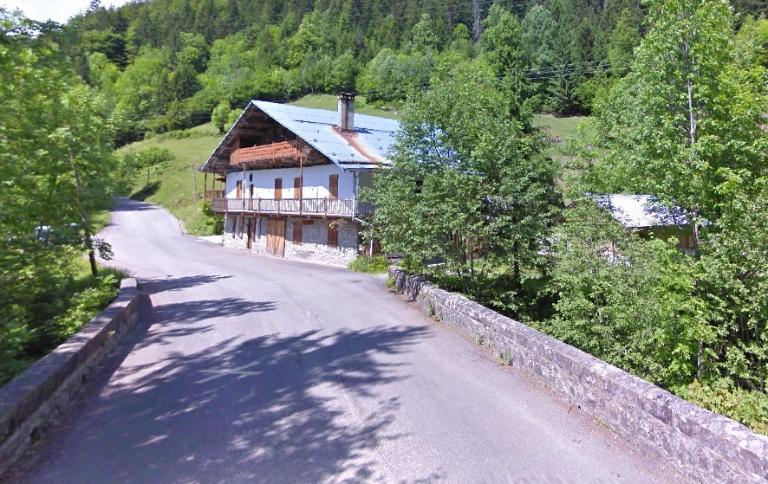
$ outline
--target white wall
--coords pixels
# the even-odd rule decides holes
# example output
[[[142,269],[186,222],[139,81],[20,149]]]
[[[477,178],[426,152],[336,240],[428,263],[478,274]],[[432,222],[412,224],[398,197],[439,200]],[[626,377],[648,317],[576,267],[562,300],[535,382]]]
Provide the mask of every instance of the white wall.
[[[228,198],[236,198],[236,184],[238,180],[243,180],[243,196],[248,197],[250,184],[254,185],[254,198],[260,198],[269,199],[274,198],[274,178],[282,178],[282,199],[289,199],[294,197],[293,189],[294,177],[300,176],[300,168],[283,168],[281,169],[270,169],[233,172],[227,175],[226,189]],[[305,167],[303,173],[304,179],[303,198],[326,198],[330,195],[329,190],[329,175],[335,174],[339,176],[339,199],[349,199],[355,197],[355,176],[352,171],[344,171],[334,164]]]

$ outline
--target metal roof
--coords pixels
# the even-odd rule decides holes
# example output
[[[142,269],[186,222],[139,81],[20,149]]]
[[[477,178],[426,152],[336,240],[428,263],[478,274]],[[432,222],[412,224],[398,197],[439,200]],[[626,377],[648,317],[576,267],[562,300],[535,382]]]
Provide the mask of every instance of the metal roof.
[[[399,121],[370,115],[355,114],[355,130],[348,132],[343,132],[336,128],[339,120],[337,111],[301,107],[264,101],[252,100],[235,123],[219,144],[209,159],[200,169],[204,170],[212,166],[222,153],[222,147],[226,144],[238,125],[245,122],[243,114],[250,109],[257,109],[293,133],[343,169],[368,168],[389,165],[389,154],[399,127]]]
[[[614,218],[627,228],[676,227],[690,226],[690,219],[684,210],[678,207],[669,207],[661,203],[655,196],[647,195],[606,194],[589,196],[601,207],[609,211]]]

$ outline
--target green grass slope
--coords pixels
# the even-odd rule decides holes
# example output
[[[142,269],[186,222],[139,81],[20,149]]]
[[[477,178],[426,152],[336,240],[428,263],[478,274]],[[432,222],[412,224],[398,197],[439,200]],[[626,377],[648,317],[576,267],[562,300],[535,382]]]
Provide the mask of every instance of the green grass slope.
[[[396,119],[399,115],[396,107],[382,106],[368,104],[365,96],[356,96],[355,101],[355,113],[370,115]],[[303,107],[323,109],[337,111],[337,96],[328,94],[313,94],[304,97],[289,104]]]
[[[544,130],[550,138],[557,143],[562,142],[566,142],[577,136],[580,123],[588,119],[587,117],[573,116],[575,117],[558,117],[551,114],[536,114],[534,120],[534,125]]]
[[[204,175],[198,171],[199,166],[207,159],[221,139],[216,129],[209,123],[188,130],[189,137],[173,138],[169,136],[159,136],[125,146],[118,151],[122,153],[132,150],[136,151],[152,147],[166,148],[176,156],[175,160],[162,166],[150,175],[149,184],[145,172],[138,173],[133,192],[132,197],[144,200],[164,206],[180,220],[189,233],[199,235],[209,235],[210,229],[205,222],[205,217],[201,211],[202,201],[200,197],[204,190]],[[208,181],[210,187],[211,180],[210,175]]]
[[[181,221],[188,232],[195,235],[209,235],[211,230],[201,209],[202,205],[201,196],[204,190],[204,175],[198,171],[198,167],[207,159],[222,137],[211,124],[208,123],[182,132],[176,132],[158,136],[122,147],[118,152],[136,151],[152,147],[166,148],[175,155],[176,159],[152,172],[148,182],[145,172],[138,173],[133,188],[132,197],[161,205],[169,210]],[[579,117],[563,118],[545,114],[536,116],[535,124],[545,129],[549,137],[560,145],[576,136],[579,123],[586,118]],[[336,110],[336,96],[319,94],[307,96],[291,104],[305,107]],[[363,96],[357,96],[356,101],[356,113],[395,118],[400,114],[394,109],[384,108],[368,104]],[[211,180],[209,176],[208,181],[210,187]]]

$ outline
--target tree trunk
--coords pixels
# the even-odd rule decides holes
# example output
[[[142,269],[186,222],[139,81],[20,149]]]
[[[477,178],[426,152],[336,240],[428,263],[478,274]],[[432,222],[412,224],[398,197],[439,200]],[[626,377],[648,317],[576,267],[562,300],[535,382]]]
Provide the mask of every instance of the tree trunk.
[[[82,191],[79,173],[72,155],[70,155],[69,160],[70,167],[75,181],[76,203],[83,228],[84,235],[83,238],[83,243],[88,252],[90,266],[93,277],[98,276],[98,271],[93,244],[91,227],[90,226],[89,215],[82,202]]]
[[[479,0],[472,0],[472,9],[474,18],[472,28],[472,35],[475,42],[479,41],[482,34],[482,29],[481,16],[482,12],[480,2]]]

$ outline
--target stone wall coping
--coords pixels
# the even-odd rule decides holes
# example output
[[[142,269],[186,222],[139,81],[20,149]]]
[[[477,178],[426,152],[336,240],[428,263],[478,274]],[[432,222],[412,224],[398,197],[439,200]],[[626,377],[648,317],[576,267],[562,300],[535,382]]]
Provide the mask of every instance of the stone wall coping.
[[[100,352],[113,334],[132,321],[138,309],[138,286],[135,278],[126,278],[121,281],[119,294],[106,308],[87,323],[76,333],[48,354],[33,364],[9,382],[0,388],[0,459],[0,470],[8,465],[19,453],[19,449],[6,449],[15,435],[62,387],[71,383],[71,378],[86,367],[95,364],[92,357]],[[33,440],[32,436],[25,436],[21,441]]]
[[[748,472],[768,480],[768,436],[755,433],[747,427],[729,418],[702,408],[663,389],[559,340],[474,302],[462,295],[446,291],[428,282],[423,277],[410,275],[400,268],[392,267],[389,274],[398,279],[398,290],[414,302],[422,292],[428,298],[432,298],[431,304],[436,300],[451,311],[457,311],[493,329],[515,344],[545,358],[589,386],[596,387],[623,405],[638,407],[645,413],[678,431]],[[647,447],[663,449],[663,442],[641,442]],[[588,413],[598,414],[600,410],[585,408]],[[633,439],[643,439],[645,436],[628,436]],[[605,421],[605,415],[593,415]],[[613,427],[614,422],[606,421]]]

